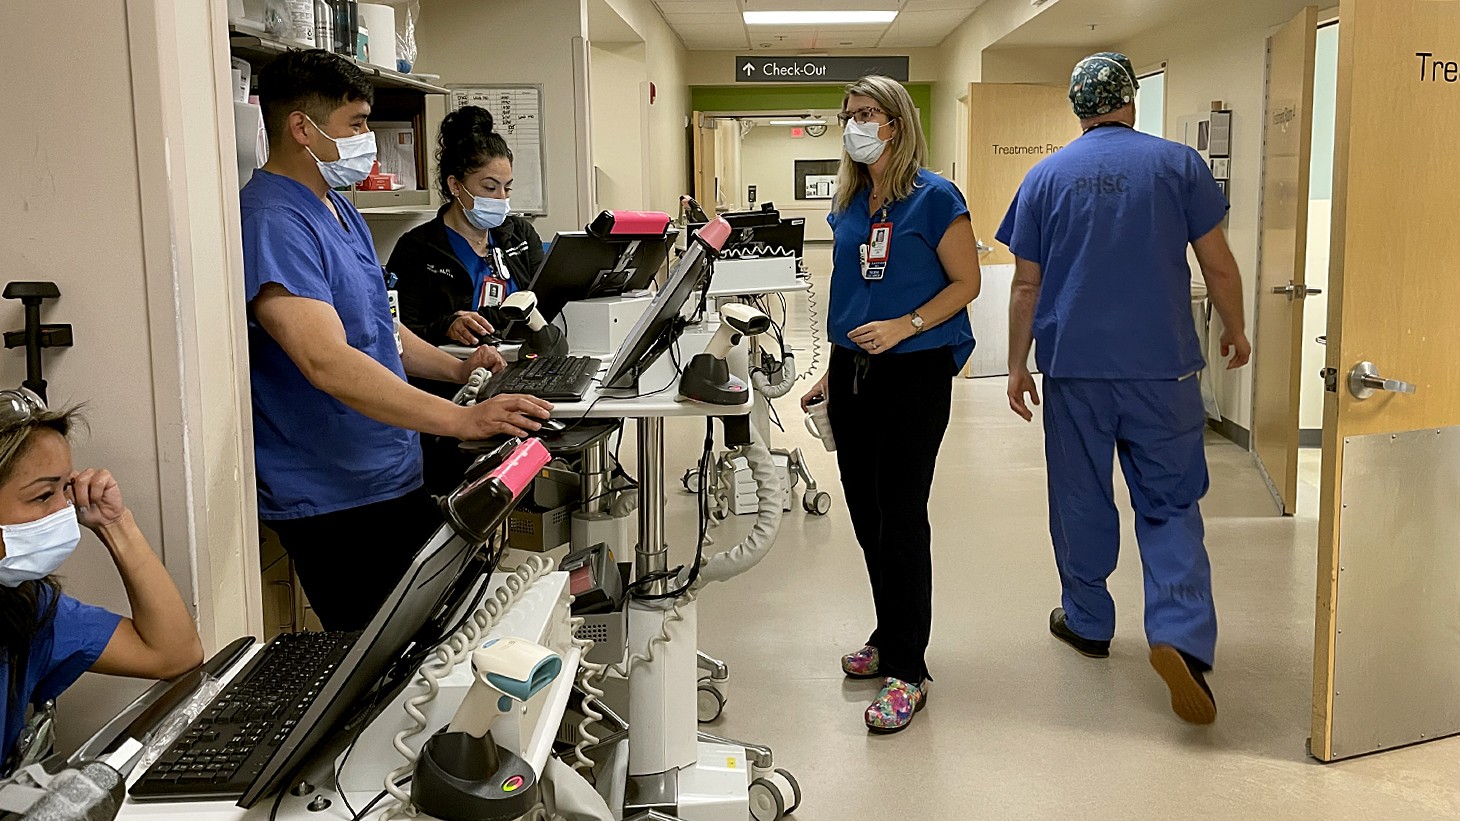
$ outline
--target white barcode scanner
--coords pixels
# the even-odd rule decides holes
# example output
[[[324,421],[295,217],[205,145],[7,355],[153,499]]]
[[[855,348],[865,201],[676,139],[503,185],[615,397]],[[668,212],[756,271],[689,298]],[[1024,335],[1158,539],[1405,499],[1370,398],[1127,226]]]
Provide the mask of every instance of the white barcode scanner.
[[[562,329],[548,323],[538,309],[538,299],[532,291],[517,291],[506,298],[499,309],[501,316],[508,321],[526,323],[528,330],[519,353],[519,358],[533,355],[544,356],[564,356],[568,354],[568,343]]]

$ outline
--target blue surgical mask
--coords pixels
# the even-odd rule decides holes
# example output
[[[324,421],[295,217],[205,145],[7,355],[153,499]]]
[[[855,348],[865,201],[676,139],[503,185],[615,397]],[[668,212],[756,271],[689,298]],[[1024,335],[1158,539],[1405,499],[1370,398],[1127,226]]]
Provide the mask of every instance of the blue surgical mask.
[[[327,162],[320,160],[311,149],[307,149],[316,162],[327,185],[335,189],[353,187],[367,178],[373,168],[378,153],[374,132],[368,132],[339,139],[330,137],[306,114],[306,119],[325,137],[335,143],[339,154],[339,159]]]
[[[27,581],[39,580],[55,573],[76,548],[80,540],[80,528],[75,507],[68,503],[60,510],[41,519],[25,523],[0,526],[0,537],[3,537],[5,556],[0,559],[0,586],[14,588]]]
[[[469,223],[478,230],[490,230],[500,227],[504,222],[510,211],[510,200],[493,198],[481,196],[473,196],[473,205],[469,207],[458,197],[459,202]]]

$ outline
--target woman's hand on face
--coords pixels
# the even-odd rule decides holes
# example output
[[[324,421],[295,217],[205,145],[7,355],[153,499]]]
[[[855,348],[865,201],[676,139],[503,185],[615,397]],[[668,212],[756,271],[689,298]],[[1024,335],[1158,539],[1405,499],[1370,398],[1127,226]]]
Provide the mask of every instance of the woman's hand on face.
[[[887,352],[914,334],[911,322],[905,318],[867,323],[853,330],[849,335],[851,341],[869,353],[875,355]]]
[[[478,345],[480,337],[494,332],[494,328],[477,311],[458,311],[446,334],[453,340],[463,345],[472,346]]]
[[[78,522],[93,530],[114,524],[121,519],[126,510],[117,482],[108,470],[88,469],[72,474],[70,482],[73,500],[77,510]]]
[[[824,376],[800,399],[800,405],[803,412],[807,412],[812,402],[819,399],[824,401],[826,397],[828,381],[828,376]]]

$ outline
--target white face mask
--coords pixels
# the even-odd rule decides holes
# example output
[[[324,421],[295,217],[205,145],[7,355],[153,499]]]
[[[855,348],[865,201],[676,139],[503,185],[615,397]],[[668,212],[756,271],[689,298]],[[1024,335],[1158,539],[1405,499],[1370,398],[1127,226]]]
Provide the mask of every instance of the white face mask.
[[[498,199],[481,196],[473,196],[473,204],[469,209],[459,196],[458,201],[461,205],[469,223],[478,230],[490,230],[500,227],[504,222],[510,211],[510,199]]]
[[[352,187],[366,179],[373,168],[377,153],[375,136],[372,131],[344,138],[332,138],[306,115],[306,119],[326,138],[335,143],[339,154],[339,160],[327,162],[320,160],[311,149],[307,149],[316,162],[325,181],[330,188],[341,188]]]
[[[880,124],[874,122],[860,123],[849,121],[844,128],[843,140],[846,151],[854,161],[869,165],[874,164],[882,155],[888,142],[879,138],[880,129],[892,123]]]
[[[60,510],[41,519],[25,523],[0,526],[0,537],[3,537],[5,556],[0,559],[0,586],[15,588],[24,582],[41,579],[54,573],[74,551],[80,541],[80,528],[75,507],[68,503]]]

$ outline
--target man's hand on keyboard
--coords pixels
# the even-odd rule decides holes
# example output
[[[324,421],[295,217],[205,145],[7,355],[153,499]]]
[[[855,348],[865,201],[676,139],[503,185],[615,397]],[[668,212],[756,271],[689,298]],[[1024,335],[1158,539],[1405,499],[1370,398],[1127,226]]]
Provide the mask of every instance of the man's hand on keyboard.
[[[465,360],[461,363],[458,375],[458,383],[463,384],[469,381],[471,375],[477,368],[486,368],[495,374],[505,369],[507,364],[498,350],[494,347],[484,345],[479,347]]]
[[[458,434],[458,438],[468,441],[486,439],[498,435],[527,436],[542,429],[541,421],[550,417],[553,406],[545,400],[520,394],[503,394],[462,409],[463,428]]]

